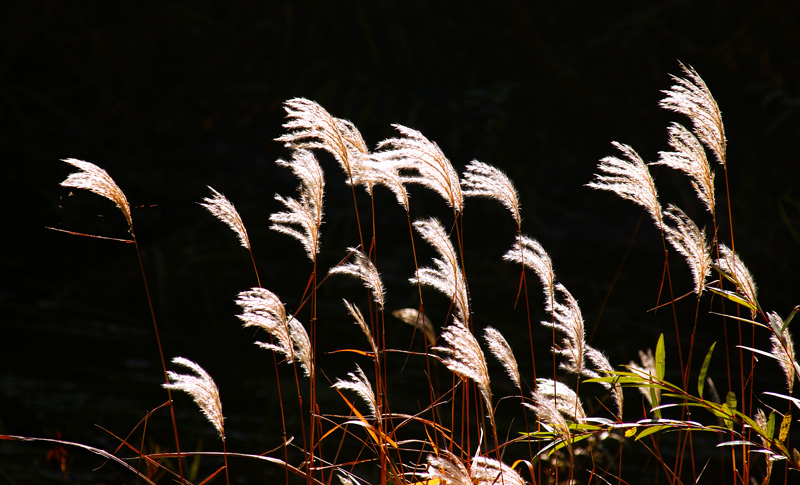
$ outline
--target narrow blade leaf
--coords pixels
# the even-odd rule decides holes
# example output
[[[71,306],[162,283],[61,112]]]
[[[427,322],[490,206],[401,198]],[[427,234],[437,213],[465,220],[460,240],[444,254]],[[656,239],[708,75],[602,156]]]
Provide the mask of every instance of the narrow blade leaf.
[[[711,359],[716,343],[717,342],[713,342],[706,355],[701,368],[697,383],[698,389],[698,397],[703,398],[704,387],[707,374]]]

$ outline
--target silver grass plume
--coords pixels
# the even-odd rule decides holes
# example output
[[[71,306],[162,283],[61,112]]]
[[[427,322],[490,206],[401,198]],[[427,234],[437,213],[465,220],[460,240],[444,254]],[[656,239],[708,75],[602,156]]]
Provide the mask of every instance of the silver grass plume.
[[[212,215],[230,227],[237,236],[242,246],[249,250],[250,246],[249,238],[246,229],[240,216],[234,206],[224,195],[208,185],[213,195],[212,197],[205,197],[200,205],[207,209]]]
[[[628,365],[631,371],[643,378],[648,379],[653,379],[657,374],[654,355],[652,349],[649,349],[645,352],[639,349],[638,353],[640,362],[638,363],[631,361]],[[645,398],[651,406],[655,403],[652,402],[651,388],[645,387],[638,387],[639,391]],[[660,389],[656,388],[652,388],[656,396],[660,396]]]
[[[540,243],[536,240],[523,235],[518,235],[514,244],[510,250],[503,257],[504,260],[519,263],[532,270],[536,273],[542,283],[545,295],[545,308],[548,312],[552,311],[554,299],[554,284],[555,278],[551,259]]]
[[[417,309],[411,308],[407,308],[403,309],[399,309],[392,312],[392,315],[402,321],[416,328],[422,330],[429,344],[433,346],[436,342],[436,334],[432,322],[424,313],[420,313]]]
[[[289,132],[276,140],[284,142],[287,146],[297,148],[322,149],[333,155],[347,176],[347,184],[352,185],[363,185],[371,195],[375,185],[383,185],[392,191],[400,204],[409,211],[408,194],[405,188],[405,179],[400,174],[401,165],[392,159],[371,154],[359,131],[352,122],[331,116],[323,107],[312,101],[301,98],[295,98],[284,102],[289,120],[284,126]]]
[[[445,366],[453,372],[463,378],[472,380],[477,386],[480,391],[488,410],[492,414],[492,407],[490,382],[486,360],[477,340],[467,327],[456,318],[453,323],[446,327],[442,333],[442,337],[449,345],[445,347],[436,347],[432,349],[443,354],[442,361]]]
[[[360,249],[351,247],[347,249],[352,254],[352,262],[335,266],[329,270],[329,274],[343,274],[352,276],[360,279],[372,294],[373,299],[378,305],[380,310],[383,310],[385,299],[385,292],[382,281],[378,272],[372,261],[368,259]]]
[[[440,449],[438,456],[432,455],[427,456],[428,463],[426,472],[420,474],[420,478],[431,482],[438,479],[440,483],[450,485],[472,485],[472,481],[469,472],[462,462],[457,457],[446,450]]]
[[[242,309],[243,313],[237,316],[244,322],[245,327],[258,327],[263,329],[275,338],[276,344],[261,342],[255,342],[262,348],[283,354],[290,363],[298,360],[306,375],[310,376],[312,360],[310,340],[304,327],[293,317],[288,317],[283,304],[275,294],[263,288],[256,288],[239,293],[236,302]]]
[[[316,102],[303,98],[293,98],[285,102],[284,106],[289,120],[283,126],[288,132],[275,140],[284,142],[286,146],[296,148],[322,149],[329,152],[338,162],[348,178],[348,183],[358,178],[362,158],[368,154],[366,144],[353,123],[349,121],[333,117],[321,106]]]
[[[595,174],[595,180],[585,185],[591,188],[610,191],[645,208],[660,228],[662,224],[662,215],[656,189],[651,175],[642,159],[630,146],[616,142],[611,143],[624,154],[624,159],[611,156],[601,159],[598,169],[601,174]]]
[[[161,384],[164,388],[172,390],[180,390],[189,394],[206,417],[216,429],[220,436],[224,441],[224,418],[222,413],[219,389],[209,374],[198,364],[188,359],[181,357],[172,358],[172,363],[188,368],[195,374],[182,374],[172,371],[167,372],[169,383]]]
[[[556,408],[560,413],[574,422],[579,422],[587,417],[576,393],[564,383],[545,378],[538,378],[537,385],[534,395],[534,402],[537,398],[553,402]]]
[[[331,386],[337,389],[346,389],[355,392],[368,405],[372,417],[379,421],[381,420],[381,416],[378,410],[378,404],[371,384],[360,367],[356,364],[356,373],[348,373],[349,380],[344,381],[339,379]]]
[[[667,239],[677,251],[685,257],[693,276],[694,282],[694,291],[699,297],[705,288],[705,282],[710,273],[712,260],[706,240],[705,235],[683,211],[677,207],[670,204],[664,214],[669,221],[664,226],[664,231]]]
[[[792,393],[795,378],[800,372],[800,367],[796,361],[793,346],[793,341],[786,325],[781,317],[774,312],[768,312],[767,316],[773,331],[770,340],[772,345],[770,355],[778,362],[786,377],[786,381],[789,393]]]
[[[439,450],[439,456],[429,455],[427,459],[428,463],[427,472],[419,474],[421,479],[428,480],[424,483],[432,483],[436,480],[443,484],[450,485],[524,485],[525,481],[513,468],[495,459],[477,455],[473,458],[469,469],[453,454],[444,450]]]
[[[613,376],[614,369],[605,355],[600,351],[588,345],[586,347],[586,356],[593,366],[599,373],[589,369],[584,369],[583,375],[590,378],[603,376],[608,377]],[[609,390],[614,400],[617,410],[617,416],[622,417],[623,399],[622,386],[617,382],[609,383],[608,381],[599,383]]]
[[[428,187],[441,195],[447,204],[457,212],[461,212],[463,208],[463,196],[458,175],[438,145],[428,139],[418,131],[395,123],[394,126],[403,137],[386,139],[379,143],[378,149],[382,151],[378,154],[382,159],[394,161],[403,169],[412,170],[416,174],[407,176],[403,180],[408,183],[415,183]]]
[[[294,343],[294,352],[295,356],[300,362],[306,376],[311,377],[312,359],[312,348],[309,336],[302,324],[292,316],[287,324],[290,335]]]
[[[699,198],[711,214],[715,214],[714,175],[707,160],[706,153],[700,141],[688,130],[680,124],[674,123],[668,128],[670,146],[675,150],[671,152],[659,152],[659,160],[649,165],[663,165],[679,171],[683,172],[691,178],[691,182]]]
[[[488,485],[523,485],[526,483],[519,474],[511,467],[497,460],[482,456],[475,456],[472,461],[470,471],[473,484]]]
[[[724,166],[726,162],[726,139],[721,115],[718,105],[703,80],[692,67],[680,64],[686,77],[682,78],[672,75],[674,83],[669,90],[661,91],[667,96],[658,103],[663,108],[686,115],[692,122],[694,133],[699,140],[714,153],[718,161]]]
[[[562,369],[580,376],[584,374],[586,350],[584,323],[578,303],[572,294],[559,282],[554,288],[563,296],[564,302],[556,300],[552,311],[553,321],[541,321],[542,326],[554,328],[565,335],[560,348],[554,349],[555,353],[566,357],[566,361],[559,364]]]
[[[376,343],[369,328],[366,323],[362,313],[358,308],[358,307],[346,300],[343,300],[346,307],[351,315],[355,318],[355,322],[359,327],[367,338],[376,360],[378,360],[379,356]]]
[[[440,258],[433,258],[434,268],[420,268],[415,276],[410,279],[410,283],[431,286],[453,300],[457,309],[457,315],[459,319],[466,321],[470,316],[468,292],[465,279],[458,262],[454,248],[444,229],[438,220],[432,218],[415,221],[413,225],[419,233],[439,254]]]
[[[323,172],[315,156],[310,151],[300,149],[294,151],[291,161],[279,160],[275,163],[291,168],[301,182],[299,199],[284,197],[276,194],[275,199],[282,203],[288,211],[274,213],[270,215],[271,229],[291,236],[299,240],[303,246],[309,259],[314,260],[320,249],[320,231],[323,215],[324,181]]]
[[[499,331],[492,327],[488,327],[484,329],[484,339],[490,351],[498,359],[517,388],[521,390],[520,380],[520,376],[517,363],[509,344]]]
[[[561,438],[568,440],[570,436],[569,422],[579,423],[586,418],[585,413],[576,393],[564,384],[550,379],[538,378],[536,389],[533,393],[533,404],[525,403],[524,405],[534,411],[541,422],[554,430]]]
[[[463,190],[463,195],[468,196],[487,197],[501,202],[511,213],[517,225],[521,225],[520,207],[517,192],[513,184],[506,174],[494,167],[485,163],[474,160],[466,167],[461,183]]]
[[[439,450],[439,456],[427,455],[428,466],[425,473],[419,475],[430,483],[438,479],[440,483],[450,485],[522,485],[526,483],[518,473],[506,464],[494,459],[477,455],[473,458],[469,469],[454,455],[444,450]]]
[[[361,162],[361,170],[356,181],[359,185],[364,185],[371,197],[373,193],[373,187],[381,185],[387,188],[394,194],[397,201],[408,213],[409,209],[409,195],[405,186],[407,178],[400,173],[403,165],[379,152],[363,158]]]
[[[736,285],[737,290],[752,307],[758,308],[757,295],[757,287],[751,274],[739,257],[739,256],[724,244],[720,244],[719,248],[721,257],[715,261],[716,266],[723,272],[728,279]],[[756,310],[752,309],[751,312],[754,318]]]
[[[337,477],[341,485],[357,485],[357,483],[352,477],[349,473],[343,470],[337,470]]]
[[[128,224],[129,228],[132,228],[132,218],[129,204],[123,192],[105,170],[89,162],[71,158],[61,160],[77,168],[81,171],[70,174],[60,185],[66,187],[88,190],[109,200],[115,203],[117,207],[121,210]]]

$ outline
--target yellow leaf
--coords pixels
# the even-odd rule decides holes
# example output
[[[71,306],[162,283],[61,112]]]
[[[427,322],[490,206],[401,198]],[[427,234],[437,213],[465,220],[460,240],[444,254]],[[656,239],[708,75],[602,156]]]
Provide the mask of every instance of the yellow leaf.
[[[788,411],[784,416],[781,423],[780,427],[779,436],[779,442],[784,443],[788,435],[791,423],[791,411]]]

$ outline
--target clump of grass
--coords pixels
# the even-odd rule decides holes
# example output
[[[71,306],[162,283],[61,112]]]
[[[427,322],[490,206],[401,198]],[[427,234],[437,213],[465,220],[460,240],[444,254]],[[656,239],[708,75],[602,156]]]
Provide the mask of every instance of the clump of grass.
[[[298,399],[296,408],[286,405],[278,393],[284,437],[272,451],[227,452],[218,387],[202,367],[183,357],[172,360],[195,374],[179,374],[164,367],[165,389],[188,391],[222,438],[224,465],[206,480],[224,468],[228,482],[228,457],[234,455],[284,469],[287,484],[295,476],[306,483],[366,483],[370,475],[378,483],[513,483],[577,483],[583,479],[612,483],[635,482],[623,460],[630,448],[651,456],[654,466],[640,472],[664,476],[669,483],[697,482],[704,473],[694,460],[697,432],[714,433],[718,446],[731,450],[727,463],[731,483],[769,482],[777,462],[792,471],[800,470],[800,455],[789,443],[794,382],[800,374],[789,326],[797,308],[785,319],[760,307],[754,280],[734,246],[727,178],[726,140],[719,107],[696,70],[682,65],[683,77],[675,77],[660,106],[689,118],[691,129],[675,122],[667,128],[670,151],[660,152],[658,161],[648,164],[631,146],[613,142],[620,155],[602,158],[590,187],[607,191],[642,206],[662,234],[665,254],[670,246],[686,260],[692,275],[697,316],[707,298],[711,316],[752,326],[752,343],[758,331],[769,338],[769,350],[745,341],[739,325],[738,344],[725,347],[753,354],[748,368],[743,357],[738,370],[726,360],[728,388],[724,402],[718,398],[709,370],[716,342],[699,365],[694,359],[695,329],[686,343],[677,331],[681,384],[669,382],[663,334],[653,350],[638,351],[640,363],[616,366],[587,340],[578,299],[555,277],[551,258],[539,241],[524,235],[518,193],[507,174],[477,159],[469,163],[460,177],[440,146],[412,128],[394,124],[399,136],[381,141],[372,152],[353,123],[334,116],[315,102],[300,97],[286,101],[286,132],[277,139],[291,151],[291,158],[276,163],[293,171],[300,183],[297,197],[275,196],[283,210],[271,214],[272,229],[295,238],[313,264],[308,283],[291,315],[278,295],[260,285],[237,294],[243,325],[265,331],[272,340],[255,342],[274,356],[276,378],[288,371],[276,359],[300,366],[308,386],[292,364]],[[531,361],[534,346],[549,348],[553,361],[553,376],[542,377],[522,371],[515,356],[520,339],[477,321],[464,262],[463,218],[469,216],[464,197],[484,197],[501,203],[517,224],[513,242],[503,260],[521,265],[520,293],[525,293],[528,335],[532,337],[531,322],[539,310],[548,315],[540,324],[551,331],[551,341],[530,343]],[[368,294],[359,307],[355,299],[344,299],[345,309],[367,339],[368,351],[351,346],[338,354],[370,362],[332,383],[317,367],[318,341],[331,329],[317,324],[333,318],[318,311],[320,289],[342,274],[360,279]],[[376,186],[386,186],[406,212],[414,264],[405,275],[420,297],[415,308],[398,308],[382,282],[381,273],[398,269],[377,259],[378,247],[397,243],[376,237]],[[348,254],[322,278],[317,277],[324,217],[325,175],[313,151],[322,150],[334,156],[351,187],[359,244],[329,251]],[[662,165],[686,174],[702,206],[712,215],[712,241],[684,211],[672,203],[664,211],[649,166]],[[122,191],[104,170],[87,162],[67,159],[77,169],[62,185],[91,191],[114,202],[124,214],[137,250],[130,207]],[[407,366],[424,366],[430,400],[411,405],[388,399],[395,392],[391,354],[405,354]],[[435,192],[453,214],[451,229],[435,216],[412,219],[408,187],[416,185]],[[212,188],[202,205],[233,230],[256,266],[247,232],[231,201]],[[769,392],[757,397],[753,383],[757,354],[776,360],[785,377],[788,394]],[[730,241],[721,242],[716,219],[717,195],[706,151],[710,151],[725,173]],[[424,334],[424,351],[415,351],[412,342],[386,342],[386,310]],[[126,442],[148,466],[157,458],[178,461],[178,480],[185,482],[181,458],[201,453],[180,451],[172,399],[169,395],[177,452],[165,454]],[[496,399],[484,347],[497,358],[519,395]],[[355,187],[364,186],[372,206],[372,238],[364,239]],[[540,280],[544,297],[541,309],[527,305],[526,269]],[[337,392],[350,414],[344,416],[322,409],[319,393]],[[436,253],[431,266],[418,267],[414,230]],[[673,461],[661,450],[660,437],[668,431],[678,431]],[[643,395],[641,406],[623,406],[623,388],[633,388]],[[423,302],[424,286],[444,295],[447,303]],[[666,284],[673,295],[668,260],[665,256]],[[454,375],[449,387],[438,376],[447,371]],[[346,396],[352,392],[363,402],[353,404]],[[763,473],[752,464],[764,456]],[[302,444],[285,437],[300,433]],[[168,471],[168,465],[157,463],[156,472]],[[697,375],[696,387],[689,384],[692,372]],[[671,296],[671,308],[683,303]],[[720,278],[709,282],[714,270]]]

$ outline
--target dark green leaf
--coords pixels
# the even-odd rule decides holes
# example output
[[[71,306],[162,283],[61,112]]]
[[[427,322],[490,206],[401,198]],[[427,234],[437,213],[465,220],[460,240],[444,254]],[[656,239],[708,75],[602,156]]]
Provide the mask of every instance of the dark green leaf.
[[[776,414],[775,411],[771,411],[767,422],[766,437],[771,440],[773,438],[775,429],[775,418]]]
[[[703,398],[704,387],[707,374],[711,359],[716,343],[715,341],[709,349],[706,355],[701,368],[697,383],[698,389],[698,397]]]

